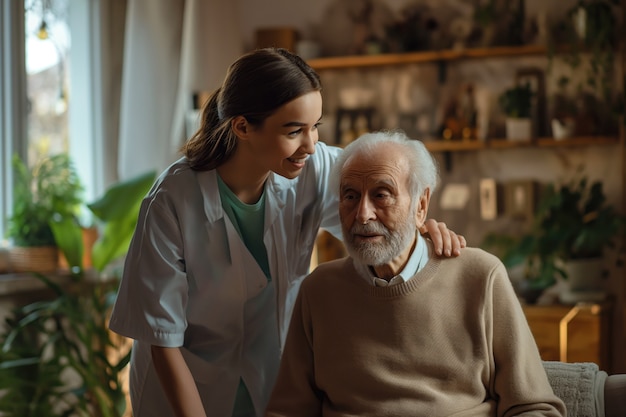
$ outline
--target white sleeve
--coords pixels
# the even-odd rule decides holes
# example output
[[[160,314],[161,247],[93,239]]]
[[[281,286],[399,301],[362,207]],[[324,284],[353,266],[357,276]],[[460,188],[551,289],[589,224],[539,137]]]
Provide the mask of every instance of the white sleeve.
[[[125,336],[151,344],[169,347],[178,347],[183,345],[185,331],[187,324],[185,314],[188,297],[188,283],[182,253],[182,238],[174,207],[163,191],[156,187],[154,191],[143,200],[136,228],[125,263],[123,274],[109,327],[114,331]]]
[[[326,230],[338,239],[343,240],[339,216],[338,203],[339,196],[337,190],[331,189],[330,184],[330,178],[333,167],[338,157],[342,151],[342,148],[331,146],[318,142],[317,151],[320,161],[318,171],[318,175],[320,187],[320,193],[323,202],[321,227]]]

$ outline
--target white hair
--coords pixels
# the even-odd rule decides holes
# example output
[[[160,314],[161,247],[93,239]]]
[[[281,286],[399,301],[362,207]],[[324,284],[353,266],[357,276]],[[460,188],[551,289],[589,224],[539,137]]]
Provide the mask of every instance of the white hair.
[[[439,170],[435,160],[422,141],[410,139],[404,132],[397,130],[392,131],[381,131],[364,134],[346,146],[333,167],[330,180],[330,185],[335,192],[339,193],[341,174],[346,161],[352,156],[358,154],[363,154],[367,155],[376,154],[379,146],[388,143],[398,144],[404,147],[409,165],[409,187],[413,203],[422,195],[425,189],[429,187],[431,196],[439,182]]]

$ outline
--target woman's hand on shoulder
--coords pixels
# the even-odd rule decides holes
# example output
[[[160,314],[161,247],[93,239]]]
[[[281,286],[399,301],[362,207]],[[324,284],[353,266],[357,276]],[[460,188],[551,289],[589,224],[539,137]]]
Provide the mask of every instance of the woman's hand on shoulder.
[[[444,255],[448,257],[453,256],[460,256],[462,248],[466,247],[466,241],[464,237],[447,228],[447,225],[443,222],[438,222],[433,219],[427,219],[424,224],[420,229],[420,234],[430,237],[433,243],[435,251],[438,255]]]

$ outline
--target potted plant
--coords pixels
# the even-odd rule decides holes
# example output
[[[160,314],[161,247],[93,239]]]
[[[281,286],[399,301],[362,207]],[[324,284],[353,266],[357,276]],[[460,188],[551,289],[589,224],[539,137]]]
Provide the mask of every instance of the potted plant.
[[[568,10],[563,19],[556,24],[552,30],[548,51],[551,62],[555,56],[561,57],[567,68],[571,69],[571,75],[577,79],[576,91],[579,96],[591,96],[598,102],[584,109],[588,120],[579,124],[584,125],[591,135],[613,133],[617,130],[620,113],[619,104],[621,93],[616,94],[615,71],[615,62],[616,52],[619,45],[619,20],[620,0],[579,0]]]
[[[598,91],[602,97],[607,98],[612,88],[610,77],[613,71],[613,65],[615,57],[615,48],[617,44],[617,21],[613,9],[619,7],[619,0],[581,0],[567,12],[565,28],[568,34],[567,43],[570,49],[567,60],[574,69],[579,68],[582,62],[581,53],[590,53],[590,63],[586,80],[588,86]]]
[[[483,2],[477,2],[474,7],[474,13],[473,18],[481,32],[481,36],[480,40],[481,46],[486,47],[493,46],[496,32],[496,24],[498,21],[498,11],[496,5],[496,0],[487,0]]]
[[[531,119],[532,99],[534,94],[529,83],[517,85],[506,90],[499,96],[499,104],[506,117],[506,133],[507,139],[514,140],[530,140],[532,136],[532,123]]]
[[[566,76],[561,76],[558,80],[557,84],[558,88],[557,92],[552,96],[552,116],[551,125],[553,137],[558,140],[568,138],[574,135],[576,127],[576,122],[579,111],[575,101],[567,92],[570,82],[570,78]]]
[[[539,228],[543,231],[541,237],[546,243],[554,246],[555,260],[560,261],[564,277],[568,282],[569,292],[599,292],[598,297],[603,297],[601,279],[603,273],[605,249],[614,248],[619,243],[623,243],[626,218],[607,202],[601,181],[590,182],[583,176],[566,184],[548,186],[539,208]],[[569,294],[562,294],[562,300]],[[593,297],[591,293],[585,297]]]
[[[43,158],[30,168],[17,156],[13,156],[14,180],[14,195],[12,213],[8,221],[7,236],[12,243],[9,253],[9,261],[12,269],[17,272],[33,271],[38,272],[49,272],[57,269],[58,261],[57,243],[52,228],[52,222],[70,221],[75,222],[81,206],[83,187],[68,155],[64,153]]]
[[[603,272],[605,250],[624,242],[626,225],[626,217],[609,204],[603,190],[601,181],[590,182],[583,174],[564,184],[550,184],[546,186],[537,207],[533,224],[530,231],[519,238],[512,238],[508,236],[489,235],[484,244],[492,247],[497,244],[500,248],[503,261],[509,268],[523,263],[529,287],[537,289],[543,289],[555,283],[559,277],[563,278],[569,288],[560,296],[563,302],[583,291],[582,297],[603,297],[600,280]],[[622,261],[618,256],[618,265],[622,265]]]
[[[521,236],[516,236],[498,233],[489,233],[482,242],[483,247],[488,249],[500,258],[507,269],[519,295],[529,304],[534,304],[544,291],[556,283],[557,276],[563,276],[564,272],[557,267],[556,256],[551,247],[548,240],[544,240],[534,229]]]
[[[61,285],[43,274],[36,274],[52,292],[52,298],[17,307],[5,323],[4,330],[0,335],[0,415],[8,417],[84,416],[97,417],[120,417],[125,415],[127,394],[123,382],[130,356],[130,341],[111,332],[106,328],[119,281],[115,273],[109,273],[111,279],[103,279],[102,273],[110,269],[111,264],[126,252],[136,223],[141,202],[154,181],[155,173],[149,173],[114,185],[98,200],[88,205],[96,217],[99,230],[99,239],[93,250],[94,268],[97,272],[95,278],[81,269],[75,270],[68,282]],[[80,260],[81,240],[58,239],[60,248],[67,258]],[[55,235],[65,235],[74,226],[69,222],[59,222],[53,228]]]

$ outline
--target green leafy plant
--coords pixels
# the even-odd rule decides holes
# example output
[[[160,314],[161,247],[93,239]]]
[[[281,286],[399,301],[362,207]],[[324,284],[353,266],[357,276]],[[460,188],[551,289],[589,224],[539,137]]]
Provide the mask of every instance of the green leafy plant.
[[[142,199],[149,190],[156,177],[156,172],[149,172],[111,186],[100,199],[88,204],[88,207],[99,221],[100,237],[95,243],[92,253],[92,260],[94,267],[98,270],[103,270],[108,264],[126,253],[133,235]]]
[[[33,303],[17,309],[12,317],[8,318],[5,324],[9,330],[1,339],[0,387],[4,391],[0,399],[0,408],[3,416],[59,416],[70,415],[108,417],[121,417],[126,407],[125,393],[123,389],[121,375],[129,360],[129,349],[121,344],[109,332],[106,326],[109,311],[113,301],[112,294],[116,287],[115,282],[66,285],[62,287],[41,274],[40,278],[54,292],[54,298]],[[121,356],[114,355],[118,350],[122,352]]]
[[[523,267],[524,290],[536,294],[554,284],[557,276],[564,276],[565,272],[558,266],[557,257],[547,241],[536,235],[532,231],[520,237],[497,233],[489,233],[482,242],[482,246],[489,249],[500,258],[505,266],[510,270],[517,267]]]
[[[7,417],[87,416],[104,417],[121,417],[126,409],[126,398],[122,383],[122,374],[130,358],[130,347],[127,340],[110,332],[106,326],[119,282],[115,275],[106,280],[89,278],[103,273],[111,263],[126,252],[137,220],[140,204],[155,178],[154,172],[112,186],[100,199],[89,205],[97,219],[101,232],[98,245],[94,246],[92,258],[99,260],[94,262],[95,274],[83,270],[77,251],[82,250],[82,246],[72,239],[61,238],[77,226],[71,222],[56,222],[53,230],[61,249],[68,259],[74,259],[74,270],[68,282],[61,285],[51,277],[38,274],[38,278],[44,282],[53,295],[49,298],[16,308],[12,316],[6,319],[4,332],[0,334],[0,414]]]
[[[536,209],[535,218],[530,231],[519,237],[496,234],[489,234],[483,243],[486,247],[497,248],[498,254],[508,268],[521,264],[525,265],[525,276],[535,288],[544,288],[555,283],[557,275],[567,279],[567,274],[560,266],[559,261],[593,258],[603,256],[605,250],[624,242],[624,233],[626,226],[626,217],[618,212],[612,205],[608,204],[601,181],[590,182],[586,176],[582,175],[569,182],[560,184],[547,184]],[[622,265],[622,260],[618,258],[618,264]]]
[[[83,202],[82,197],[83,187],[71,161],[67,154],[59,154],[41,159],[30,169],[18,156],[14,156],[12,162],[14,170],[14,195],[12,215],[8,220],[8,228],[7,237],[11,239],[16,246],[55,246],[56,243],[50,222],[76,221],[76,217]]]
[[[620,0],[580,0],[568,10],[563,19],[552,28],[548,49],[548,56],[550,60],[550,72],[553,67],[553,57],[559,56],[571,70],[573,75],[585,71],[584,77],[580,78],[576,86],[577,95],[592,94],[597,97],[599,101],[592,109],[597,111],[599,119],[595,121],[596,130],[613,132],[617,129],[619,116],[623,114],[620,108],[623,102],[623,88],[621,92],[615,90],[614,74],[616,50],[619,44],[620,28],[616,14],[620,7]]]
[[[534,94],[529,83],[517,85],[506,90],[499,96],[499,104],[506,116],[514,118],[526,118],[530,117],[532,103],[532,99]]]
[[[474,12],[473,16],[474,20],[480,27],[485,28],[495,24],[497,20],[498,16],[498,11],[496,5],[496,0],[487,0],[483,2],[479,1],[474,5]]]
[[[507,45],[520,45],[524,44],[524,26],[526,19],[526,9],[525,0],[519,0],[504,2],[506,4],[505,13],[505,19],[503,23],[505,23],[507,30],[504,32]]]
[[[604,249],[615,247],[616,241],[624,231],[624,217],[618,213],[614,207],[608,204],[603,189],[601,180],[590,183],[585,176],[577,180],[558,186],[550,184],[539,208],[539,226],[544,232],[544,238],[549,244],[553,244],[557,255],[564,260],[590,258],[602,256]]]
[[[578,115],[580,111],[576,102],[568,93],[568,87],[571,81],[569,77],[565,76],[560,76],[557,82],[557,91],[552,98],[553,100],[553,117],[562,120],[566,118],[574,118]]]
[[[618,5],[618,1],[596,0],[582,0],[569,10],[566,16],[573,27],[573,38],[569,45],[571,49],[567,57],[571,66],[577,69],[581,63],[581,52],[588,52],[592,55],[586,81],[589,86],[598,91],[607,99],[611,87],[610,78],[615,57],[617,23],[613,10],[613,5]]]

